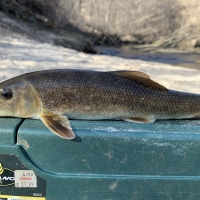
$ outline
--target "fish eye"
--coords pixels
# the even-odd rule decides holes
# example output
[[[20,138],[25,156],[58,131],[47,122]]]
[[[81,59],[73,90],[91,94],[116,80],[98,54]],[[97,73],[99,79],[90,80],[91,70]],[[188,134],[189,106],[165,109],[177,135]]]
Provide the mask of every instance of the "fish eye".
[[[1,97],[6,100],[7,100],[11,99],[13,95],[11,90],[9,89],[4,88],[0,90],[1,94]]]

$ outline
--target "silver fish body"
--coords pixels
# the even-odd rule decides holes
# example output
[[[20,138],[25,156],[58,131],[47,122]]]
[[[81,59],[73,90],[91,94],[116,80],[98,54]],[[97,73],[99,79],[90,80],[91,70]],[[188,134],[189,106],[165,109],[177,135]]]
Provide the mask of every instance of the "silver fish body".
[[[69,119],[101,120],[104,119],[120,119],[132,122],[152,122],[157,119],[172,119],[195,118],[200,116],[200,95],[173,91],[167,89],[150,79],[148,75],[140,72],[117,71],[115,72],[102,72],[79,70],[46,70],[25,74],[3,82],[0,85],[1,93],[1,97],[0,101],[2,105],[6,105],[0,110],[0,116],[9,116],[41,119],[43,122],[51,131],[64,138],[71,139],[75,137],[70,125]],[[5,93],[9,98],[4,97]]]

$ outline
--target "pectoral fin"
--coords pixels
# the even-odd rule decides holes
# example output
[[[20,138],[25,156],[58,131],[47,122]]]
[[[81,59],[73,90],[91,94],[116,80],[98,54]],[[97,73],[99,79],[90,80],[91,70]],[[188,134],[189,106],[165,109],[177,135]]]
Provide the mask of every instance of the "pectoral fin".
[[[125,121],[137,123],[151,123],[155,121],[155,119],[142,118],[134,117],[130,117],[132,118],[122,119]]]
[[[69,121],[67,117],[60,115],[58,115],[54,113],[49,112],[45,112],[40,115],[40,119],[49,130],[62,138],[69,139],[74,139],[75,137],[75,136],[74,132],[73,132]]]

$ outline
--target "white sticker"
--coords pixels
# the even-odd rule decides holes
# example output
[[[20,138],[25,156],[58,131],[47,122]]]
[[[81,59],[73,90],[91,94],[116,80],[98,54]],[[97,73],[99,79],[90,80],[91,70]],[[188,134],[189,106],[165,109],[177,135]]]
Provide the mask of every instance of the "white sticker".
[[[15,187],[20,188],[18,187],[22,188],[26,188],[28,187],[33,188],[37,187],[37,178],[34,172],[35,171],[29,170],[16,170],[14,171],[15,181]]]

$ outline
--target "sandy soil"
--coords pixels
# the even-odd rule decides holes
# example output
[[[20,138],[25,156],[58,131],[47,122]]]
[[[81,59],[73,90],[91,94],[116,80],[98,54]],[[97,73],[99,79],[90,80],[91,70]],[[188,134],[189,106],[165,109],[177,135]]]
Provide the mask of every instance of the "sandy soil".
[[[113,56],[99,55],[92,55],[86,54],[62,47],[54,46],[50,44],[37,42],[37,41],[25,39],[21,37],[11,37],[4,35],[0,35],[0,81],[28,72],[39,70],[65,68],[71,68],[95,70],[105,71],[120,70],[128,70],[141,71],[146,73],[150,75],[152,79],[162,84],[166,87],[170,89],[183,91],[196,93],[200,93],[199,84],[200,86],[200,72],[199,70],[180,67],[178,66],[175,67],[171,65],[167,64],[122,58]]]

